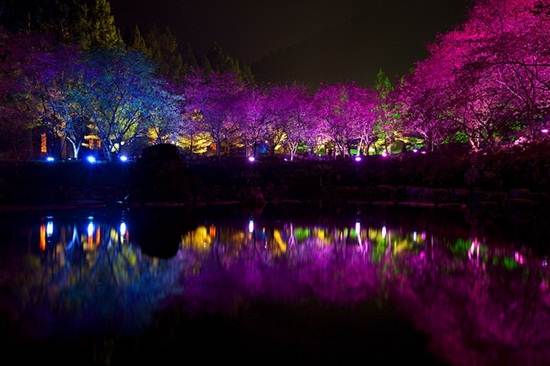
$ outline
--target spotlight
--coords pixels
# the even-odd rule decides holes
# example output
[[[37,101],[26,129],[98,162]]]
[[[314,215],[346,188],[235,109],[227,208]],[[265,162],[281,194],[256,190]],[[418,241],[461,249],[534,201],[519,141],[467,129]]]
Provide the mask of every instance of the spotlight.
[[[123,222],[120,224],[119,231],[121,236],[125,236],[127,231],[127,226],[125,222]]]

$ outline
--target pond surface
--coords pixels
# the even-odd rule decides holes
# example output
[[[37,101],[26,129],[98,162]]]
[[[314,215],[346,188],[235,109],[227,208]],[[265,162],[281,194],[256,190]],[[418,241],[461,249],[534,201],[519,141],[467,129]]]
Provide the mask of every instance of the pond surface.
[[[83,363],[156,362],[200,356],[202,360],[290,360],[351,360],[359,357],[370,362],[421,362],[425,364],[550,364],[550,269],[544,249],[531,250],[529,244],[505,235],[487,235],[482,228],[467,223],[460,215],[414,210],[399,212],[376,210],[306,214],[290,208],[266,212],[218,212],[186,213],[176,210],[82,211],[2,215],[0,255],[0,323],[6,351],[24,361],[34,360]]]

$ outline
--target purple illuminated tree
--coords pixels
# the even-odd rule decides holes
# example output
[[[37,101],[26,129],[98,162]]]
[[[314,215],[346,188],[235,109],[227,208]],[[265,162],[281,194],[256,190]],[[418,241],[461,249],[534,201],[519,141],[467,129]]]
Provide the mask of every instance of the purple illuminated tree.
[[[237,78],[234,74],[227,73],[223,74],[215,73],[211,73],[207,76],[195,73],[188,76],[186,80],[185,95],[187,101],[186,106],[186,113],[197,115],[196,119],[202,130],[210,135],[216,147],[216,155],[220,157],[224,146],[227,146],[238,138],[239,130],[239,124],[237,118],[237,112],[241,96],[244,90],[244,86]]]
[[[279,118],[283,121],[282,126],[284,133],[284,139],[283,143],[290,156],[291,162],[295,158],[297,151],[301,144],[312,146],[316,143],[316,121],[311,97],[308,92],[304,87],[296,86],[291,86],[279,89],[278,97],[274,100],[279,112]]]
[[[460,136],[469,143],[473,150],[507,145],[521,134],[533,139],[540,135],[540,129],[548,124],[550,73],[550,39],[546,36],[550,31],[550,5],[547,1],[529,0],[488,0],[476,2],[467,21],[457,29],[440,37],[439,41],[430,47],[430,57],[417,65],[416,71],[406,81],[402,95],[405,101],[408,130],[422,132],[429,144],[437,144],[446,137]]]
[[[251,87],[244,91],[238,101],[236,111],[239,117],[239,128],[242,141],[245,147],[245,151],[247,155],[254,155],[258,144],[264,141],[268,132],[269,126],[273,121],[273,117],[272,100],[269,94],[269,90],[258,87]]]
[[[374,92],[357,86],[353,84],[338,84],[322,86],[314,97],[314,107],[316,108],[320,134],[332,143],[335,148],[335,153],[344,156],[348,155],[353,144],[357,144],[359,151],[365,143],[368,143],[376,117],[376,96]]]

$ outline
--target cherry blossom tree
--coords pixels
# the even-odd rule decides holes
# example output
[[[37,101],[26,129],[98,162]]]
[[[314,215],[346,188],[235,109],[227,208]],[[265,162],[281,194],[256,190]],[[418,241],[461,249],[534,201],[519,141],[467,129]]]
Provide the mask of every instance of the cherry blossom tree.
[[[360,149],[366,143],[367,143],[375,121],[376,96],[374,92],[357,86],[353,84],[337,84],[322,86],[314,97],[314,105],[317,111],[317,117],[320,124],[320,133],[334,145],[337,153],[343,156],[347,156],[353,143],[357,142]]]
[[[196,115],[195,119],[201,126],[203,131],[207,132],[210,136],[216,147],[216,155],[220,157],[224,145],[229,145],[231,141],[235,141],[238,137],[239,131],[239,122],[237,119],[237,112],[240,98],[244,90],[244,85],[240,82],[236,76],[230,73],[212,73],[205,75],[195,73],[187,77],[185,89],[186,105],[186,113]]]
[[[474,151],[508,144],[522,133],[535,140],[547,122],[550,103],[549,87],[550,83],[550,39],[546,36],[550,31],[550,5],[547,1],[535,0],[483,0],[475,4],[467,21],[456,29],[443,35],[429,50],[429,57],[418,64],[414,73],[408,77],[401,91],[401,98],[405,105],[408,130],[421,133],[429,144],[436,144],[458,133],[464,135]]]
[[[159,123],[177,124],[170,122],[180,117],[181,96],[170,92],[165,82],[161,79],[156,77],[154,66],[139,52],[105,51],[92,52],[86,61],[86,66],[85,80],[87,88],[87,97],[91,104],[90,115],[92,120],[103,143],[105,156],[109,159],[138,138],[145,135],[151,127],[159,127]]]
[[[274,115],[268,88],[255,87],[248,88],[241,94],[236,110],[239,117],[239,122],[240,135],[244,145],[247,156],[254,155],[258,144],[265,140],[268,133],[269,124],[273,122]]]
[[[308,92],[304,87],[298,86],[289,86],[279,90],[278,97],[274,101],[279,112],[279,118],[283,121],[282,126],[284,133],[284,145],[290,156],[290,160],[293,161],[297,153],[298,149],[302,144],[312,146],[316,143],[316,123],[312,99]]]

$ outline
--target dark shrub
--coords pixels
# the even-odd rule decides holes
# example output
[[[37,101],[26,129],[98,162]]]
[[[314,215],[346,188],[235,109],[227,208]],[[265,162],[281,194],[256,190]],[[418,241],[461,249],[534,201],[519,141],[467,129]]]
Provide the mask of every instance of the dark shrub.
[[[192,196],[191,189],[191,180],[186,165],[179,148],[173,145],[164,144],[149,147],[143,150],[141,157],[138,160],[136,166],[132,184],[133,188],[132,199],[140,201],[184,201],[188,199]]]

